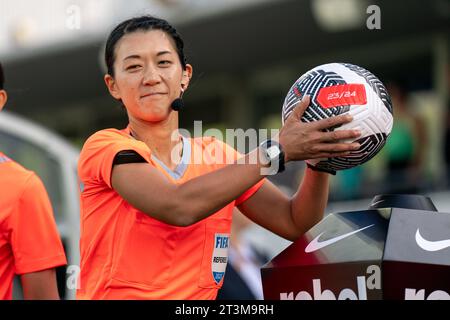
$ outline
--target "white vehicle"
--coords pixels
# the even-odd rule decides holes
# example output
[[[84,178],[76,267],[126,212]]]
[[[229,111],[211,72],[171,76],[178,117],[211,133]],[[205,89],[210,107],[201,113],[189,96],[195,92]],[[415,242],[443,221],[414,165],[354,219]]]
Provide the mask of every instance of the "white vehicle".
[[[79,193],[77,175],[77,163],[79,151],[61,137],[45,128],[6,111],[1,111],[0,116],[0,150],[14,160],[30,170],[34,171],[42,179],[51,200],[58,229],[65,249],[68,265],[79,265]],[[66,274],[66,267],[59,267],[57,269],[58,287],[62,299],[74,299],[76,289],[66,286],[66,278],[71,275]],[[14,289],[14,298],[21,298],[20,282],[16,278]]]

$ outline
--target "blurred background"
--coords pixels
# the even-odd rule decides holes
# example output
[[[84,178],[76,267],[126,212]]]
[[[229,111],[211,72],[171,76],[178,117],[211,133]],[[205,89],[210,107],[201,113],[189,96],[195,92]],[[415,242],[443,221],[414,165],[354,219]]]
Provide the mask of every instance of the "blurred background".
[[[250,128],[281,128],[281,108],[287,91],[300,75],[318,65],[331,62],[347,62],[367,68],[384,82],[393,99],[394,111],[394,129],[384,149],[371,161],[353,169],[340,172],[332,180],[328,212],[366,209],[372,197],[381,193],[418,193],[430,196],[440,211],[450,212],[450,36],[450,1],[442,0],[182,0],[0,0],[0,60],[4,66],[9,100],[5,112],[0,113],[0,150],[39,174],[44,181],[51,197],[57,220],[71,264],[78,264],[78,199],[76,175],[76,159],[83,142],[97,130],[110,127],[124,128],[127,124],[126,115],[108,93],[103,81],[103,46],[108,34],[115,25],[126,18],[147,13],[166,19],[177,27],[185,42],[187,59],[194,66],[194,76],[189,89],[184,96],[187,107],[182,113],[180,127],[192,130],[194,120],[203,120],[203,129]],[[272,257],[290,243],[251,225],[243,237]],[[285,172],[270,179],[290,195],[296,190],[304,169],[304,163],[290,163]],[[73,297],[73,290],[62,293],[68,298]]]

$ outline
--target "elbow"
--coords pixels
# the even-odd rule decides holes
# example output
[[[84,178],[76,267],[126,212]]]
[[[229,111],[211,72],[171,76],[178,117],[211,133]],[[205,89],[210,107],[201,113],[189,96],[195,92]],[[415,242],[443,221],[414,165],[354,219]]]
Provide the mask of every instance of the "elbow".
[[[303,234],[297,234],[295,235],[290,235],[286,237],[283,237],[287,240],[293,242],[297,241],[301,236]]]
[[[179,217],[176,222],[176,226],[181,227],[188,227],[196,223],[197,222],[192,219],[190,219],[186,217]]]
[[[324,216],[323,211],[322,213],[316,216],[315,217],[311,222],[311,223],[308,228],[305,232],[309,230],[319,223],[321,220],[322,222],[322,220]]]
[[[168,218],[165,222],[171,225],[179,227],[189,227],[197,222],[194,215],[190,205],[188,202],[182,201],[180,197],[175,200],[171,201],[169,206],[165,210],[165,216]]]
[[[306,226],[296,228],[296,230],[294,230],[288,235],[283,238],[288,239],[286,240],[294,242],[296,241],[300,238],[314,226],[316,224],[309,226],[311,227],[304,225]]]
[[[302,236],[303,235],[315,226],[322,220],[323,216],[323,214],[318,214],[314,216],[308,221],[307,222],[302,229],[303,229],[300,235],[298,236]]]
[[[285,237],[287,240],[295,242],[297,240],[310,230],[320,222],[323,218],[323,212],[317,212],[317,214],[312,215],[308,217],[302,217],[301,219],[297,219],[297,221],[291,214],[292,221],[292,225],[295,226],[287,236]]]
[[[208,206],[198,199],[193,199],[192,195],[186,192],[179,186],[175,186],[170,193],[166,193],[165,198],[159,202],[163,205],[158,208],[158,212],[155,216],[159,217],[158,220],[170,225],[180,227],[188,227],[196,223],[205,217],[208,210]]]
[[[176,226],[179,227],[188,227],[196,223],[197,221],[190,215],[188,210],[180,208],[180,210],[175,210],[172,215],[173,219],[171,220],[173,220],[171,224]]]

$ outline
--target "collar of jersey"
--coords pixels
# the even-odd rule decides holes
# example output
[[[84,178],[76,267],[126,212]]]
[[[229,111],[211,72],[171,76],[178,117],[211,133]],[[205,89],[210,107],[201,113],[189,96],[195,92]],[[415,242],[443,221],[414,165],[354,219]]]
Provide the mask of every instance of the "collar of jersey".
[[[182,136],[181,137],[181,138],[183,142],[182,157],[180,162],[175,168],[173,171],[169,168],[153,154],[151,155],[152,159],[153,160],[159,164],[170,176],[175,179],[179,179],[183,176],[187,169],[191,156],[191,145],[189,139]]]

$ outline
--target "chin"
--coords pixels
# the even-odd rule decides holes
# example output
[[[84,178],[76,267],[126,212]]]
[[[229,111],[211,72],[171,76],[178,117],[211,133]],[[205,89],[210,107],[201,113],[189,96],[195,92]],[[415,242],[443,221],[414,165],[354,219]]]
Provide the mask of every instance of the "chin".
[[[156,121],[161,121],[169,117],[170,111],[170,107],[168,106],[154,105],[155,104],[151,105],[140,105],[139,108],[135,114],[140,118],[142,119],[142,120],[155,122]]]
[[[156,111],[157,110],[152,110],[152,112],[146,113],[140,113],[139,117],[143,120],[151,122],[158,122],[163,121],[169,118],[170,113],[169,110],[165,109],[164,110],[160,110]]]
[[[138,102],[130,103],[127,108],[128,112],[138,119],[149,122],[158,122],[163,121],[168,119],[171,113],[171,109],[170,104],[164,101],[152,101],[150,104],[148,100],[147,103],[143,103],[145,101],[140,101]],[[127,104],[124,105],[127,106]]]

